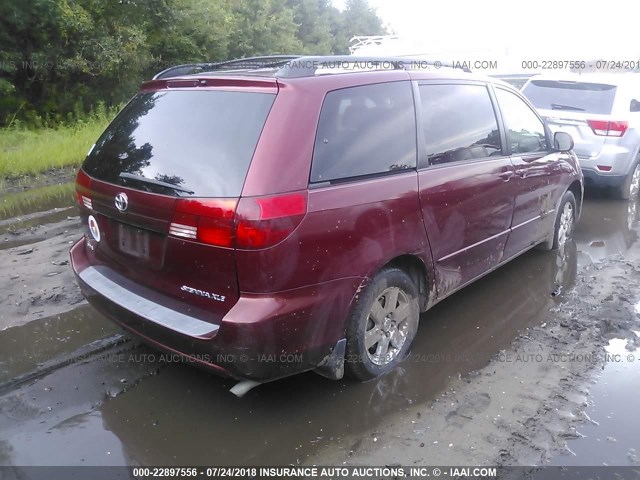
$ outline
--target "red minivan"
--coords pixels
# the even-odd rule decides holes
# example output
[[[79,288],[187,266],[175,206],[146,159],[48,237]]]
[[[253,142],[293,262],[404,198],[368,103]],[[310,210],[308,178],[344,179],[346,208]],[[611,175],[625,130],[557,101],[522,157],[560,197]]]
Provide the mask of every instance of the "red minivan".
[[[123,109],[91,149],[77,177],[77,198],[86,235],[71,248],[71,261],[84,295],[98,310],[147,343],[234,378],[265,381],[312,369],[336,380],[345,373],[362,381],[393,369],[408,353],[422,313],[439,301],[533,247],[554,248],[568,240],[582,205],[583,179],[568,133],[551,134],[528,100],[507,84],[457,69],[401,59],[370,59],[351,57],[275,57],[271,62],[181,66],[155,76]]]

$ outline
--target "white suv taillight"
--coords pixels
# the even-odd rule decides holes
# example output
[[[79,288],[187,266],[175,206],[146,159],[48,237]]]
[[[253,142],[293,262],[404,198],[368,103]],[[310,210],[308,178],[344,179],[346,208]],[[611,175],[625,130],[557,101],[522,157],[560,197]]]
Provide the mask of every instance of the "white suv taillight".
[[[587,120],[588,124],[594,133],[596,135],[601,136],[622,137],[628,129],[628,121],[618,121],[596,120]]]

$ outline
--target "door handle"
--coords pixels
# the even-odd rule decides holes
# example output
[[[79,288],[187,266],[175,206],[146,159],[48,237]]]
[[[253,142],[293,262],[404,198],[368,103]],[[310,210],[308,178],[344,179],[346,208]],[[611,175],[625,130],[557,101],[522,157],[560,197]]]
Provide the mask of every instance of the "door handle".
[[[526,176],[527,170],[528,169],[516,169],[514,173],[523,178]]]
[[[500,178],[506,182],[507,181],[514,175],[513,171],[509,170],[504,172],[503,172],[498,175]]]

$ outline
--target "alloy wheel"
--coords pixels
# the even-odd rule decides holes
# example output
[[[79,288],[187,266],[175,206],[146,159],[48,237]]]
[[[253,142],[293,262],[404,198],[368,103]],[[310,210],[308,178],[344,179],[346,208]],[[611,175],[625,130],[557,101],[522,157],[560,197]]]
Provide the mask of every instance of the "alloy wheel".
[[[572,203],[566,202],[562,211],[560,219],[558,234],[558,245],[564,245],[570,237],[572,231],[575,218],[574,217],[574,209]]]
[[[397,287],[390,287],[383,291],[374,302],[367,318],[364,341],[367,354],[371,362],[381,367],[393,361],[398,355],[406,341],[408,333],[417,321],[412,312],[409,296],[401,289]]]

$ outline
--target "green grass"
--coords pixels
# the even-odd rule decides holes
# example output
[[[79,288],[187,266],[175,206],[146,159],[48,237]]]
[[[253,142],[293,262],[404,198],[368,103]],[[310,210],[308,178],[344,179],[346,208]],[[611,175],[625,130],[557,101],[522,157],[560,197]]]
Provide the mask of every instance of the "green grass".
[[[65,125],[54,128],[45,128],[33,130],[23,128],[19,126],[0,130],[0,179],[43,172],[53,168],[78,165],[82,162],[91,146],[98,138],[116,112],[103,109],[91,115],[87,120],[77,122],[73,125]]]

